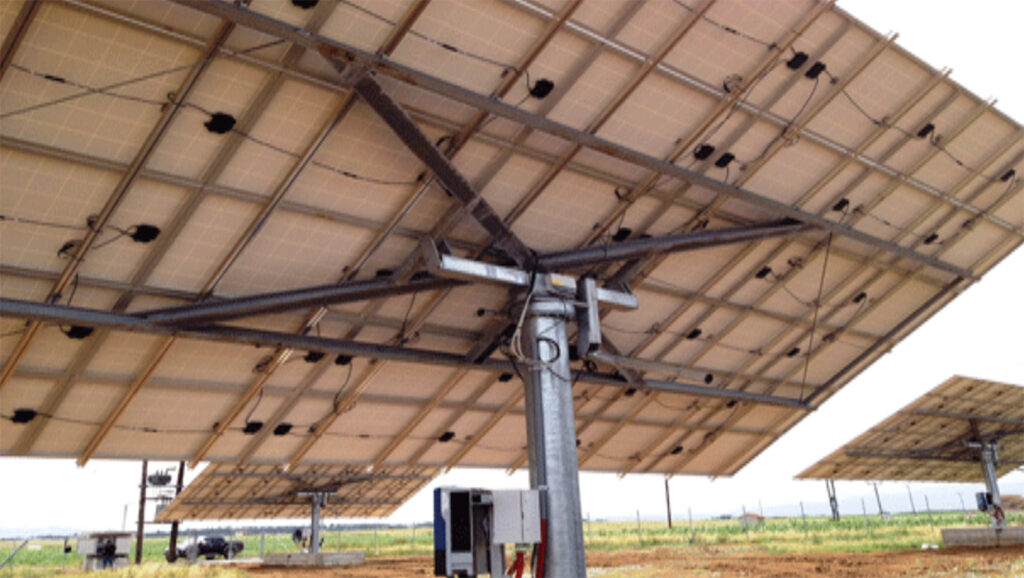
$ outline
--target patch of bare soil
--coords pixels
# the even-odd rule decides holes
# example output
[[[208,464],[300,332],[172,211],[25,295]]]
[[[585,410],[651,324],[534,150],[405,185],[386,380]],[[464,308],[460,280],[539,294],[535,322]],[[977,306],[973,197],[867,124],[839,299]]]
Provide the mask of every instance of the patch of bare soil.
[[[719,551],[713,548],[680,550],[668,548],[610,552],[589,552],[587,558],[588,566],[603,575],[655,577],[696,576],[774,578],[816,576],[846,578],[932,576],[1009,576],[1014,563],[1024,558],[1024,548],[979,549],[975,548],[952,548],[936,550],[914,550],[868,553],[773,554],[753,552]],[[303,568],[248,568],[247,573],[264,578],[320,578],[349,577],[390,578],[433,575],[433,560],[426,556],[371,559],[362,566],[323,569]]]

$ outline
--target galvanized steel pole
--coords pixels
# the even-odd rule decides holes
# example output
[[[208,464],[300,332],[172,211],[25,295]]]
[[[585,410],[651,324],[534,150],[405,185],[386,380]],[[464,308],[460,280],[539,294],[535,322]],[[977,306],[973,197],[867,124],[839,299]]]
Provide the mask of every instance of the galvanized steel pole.
[[[990,503],[997,508],[1002,509],[1002,502],[999,490],[995,466],[997,459],[997,449],[994,443],[986,443],[982,446],[981,453],[981,464],[987,492],[991,494],[991,498]],[[1005,526],[1005,519],[994,517],[993,522],[993,526],[999,528]]]
[[[544,541],[544,576],[552,578],[578,578],[586,575],[583,528],[580,500],[572,384],[568,352],[567,321],[574,316],[573,306],[564,299],[535,294],[529,301],[522,331],[523,347],[531,365],[526,369],[525,402],[530,479],[531,488],[541,489],[542,537]]]

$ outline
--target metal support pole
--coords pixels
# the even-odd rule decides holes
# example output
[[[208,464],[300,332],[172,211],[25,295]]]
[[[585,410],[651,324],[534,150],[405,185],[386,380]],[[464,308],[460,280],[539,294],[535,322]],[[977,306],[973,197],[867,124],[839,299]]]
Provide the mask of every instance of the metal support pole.
[[[987,493],[991,493],[990,507],[1002,509],[1002,501],[998,486],[998,482],[995,467],[997,460],[997,446],[993,443],[985,443],[981,449],[981,464]],[[994,516],[993,522],[993,526],[999,528],[1005,526],[1005,519],[1001,520]]]
[[[884,511],[880,497],[877,482],[872,483],[879,511],[879,516],[884,519]]]
[[[667,516],[668,529],[672,529],[672,515],[670,498],[669,479],[667,476],[664,479]]]
[[[836,496],[835,484],[833,479],[826,479],[826,488],[828,493],[829,503],[832,515],[832,519],[837,522],[840,521],[840,516],[838,502]]]
[[[803,529],[806,537],[808,533],[808,527],[805,514],[804,505],[802,501],[800,501],[800,506],[801,516],[803,524]]]
[[[908,483],[907,488],[908,496],[912,512],[912,514],[916,515],[917,514],[915,505],[913,499],[912,493],[909,485]]]
[[[177,546],[179,526],[179,520],[174,520],[171,525],[167,560],[172,563],[176,561],[177,557]],[[175,488],[175,498],[179,495],[183,489],[183,482],[185,465],[185,461],[179,461],[177,476],[177,480]]]
[[[574,314],[574,306],[565,300],[544,295],[534,295],[528,300],[522,335],[524,350],[532,364],[526,373],[525,407],[531,488],[541,490],[541,525],[544,544],[544,575],[551,578],[575,578],[585,576],[586,570],[579,486],[572,384],[568,353],[567,322]]]
[[[137,528],[137,533],[135,559],[135,564],[141,564],[142,560],[142,556],[144,535],[144,518],[146,497],[148,460],[142,460],[142,469],[138,515]]]
[[[325,495],[320,493],[313,493],[311,496],[311,530],[309,551],[312,553],[319,553],[320,549],[319,541],[320,535],[320,518],[322,502],[326,500]]]
[[[967,518],[968,514],[965,503],[962,493],[958,492],[958,496],[960,500],[962,509],[964,516],[965,520]]]

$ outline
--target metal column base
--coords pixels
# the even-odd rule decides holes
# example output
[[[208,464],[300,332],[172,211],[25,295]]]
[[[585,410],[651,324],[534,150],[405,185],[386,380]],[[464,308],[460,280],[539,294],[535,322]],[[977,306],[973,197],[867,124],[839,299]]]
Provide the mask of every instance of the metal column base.
[[[567,321],[574,315],[573,305],[564,299],[535,295],[529,302],[522,332],[523,348],[534,365],[522,368],[526,381],[525,400],[531,488],[541,489],[542,534],[544,542],[544,576],[554,578],[578,578],[586,575],[583,531],[578,478],[578,463],[571,374],[568,355]]]

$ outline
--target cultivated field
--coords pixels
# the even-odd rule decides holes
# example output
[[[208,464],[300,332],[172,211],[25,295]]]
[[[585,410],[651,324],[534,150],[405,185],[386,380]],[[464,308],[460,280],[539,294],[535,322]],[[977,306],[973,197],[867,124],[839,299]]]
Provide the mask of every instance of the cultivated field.
[[[1024,549],[1005,548],[1000,550],[932,549],[941,544],[940,527],[988,524],[985,515],[952,513],[921,514],[899,515],[885,521],[877,516],[850,516],[838,523],[819,518],[770,518],[762,525],[744,527],[734,520],[682,521],[669,530],[664,522],[593,522],[585,525],[590,575],[606,577],[731,576],[1024,576]],[[22,550],[7,568],[0,570],[0,578],[31,578],[63,573],[85,576],[130,577],[207,577],[211,578],[364,576],[387,577],[432,575],[432,536],[428,527],[334,532],[326,532],[324,550],[366,550],[368,564],[347,570],[284,571],[245,564],[227,568],[222,564],[202,564],[191,567],[162,563],[167,537],[146,539],[143,566],[119,571],[89,574],[81,573],[81,556],[63,553],[62,542],[31,541],[32,549]],[[287,533],[263,536],[265,553],[297,550]],[[236,536],[247,543],[242,559],[259,555],[260,535]],[[0,545],[0,561],[7,557],[16,543],[8,539]],[[1014,525],[1024,525],[1024,513],[1012,513],[1008,521]]]

